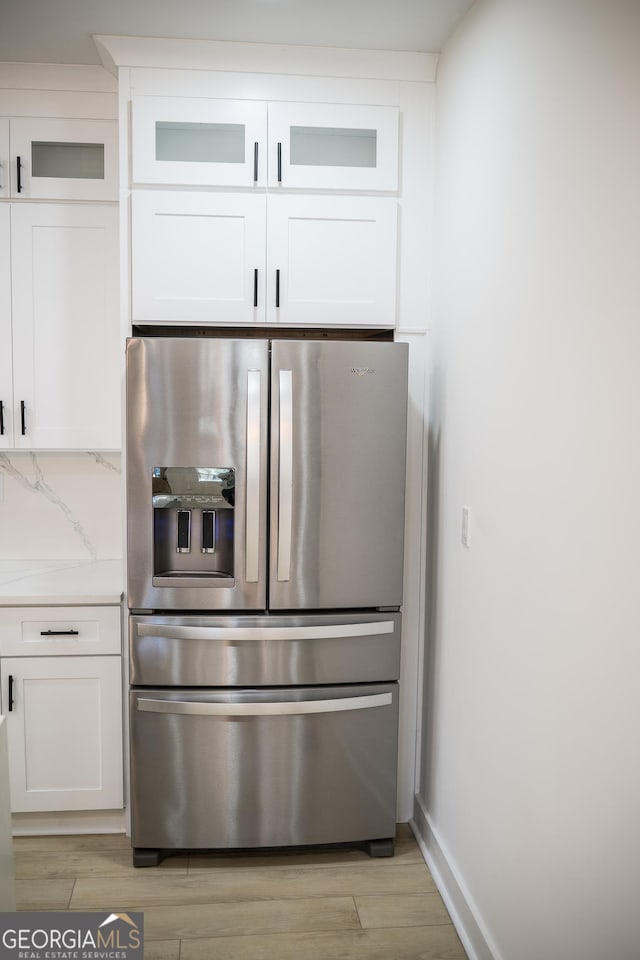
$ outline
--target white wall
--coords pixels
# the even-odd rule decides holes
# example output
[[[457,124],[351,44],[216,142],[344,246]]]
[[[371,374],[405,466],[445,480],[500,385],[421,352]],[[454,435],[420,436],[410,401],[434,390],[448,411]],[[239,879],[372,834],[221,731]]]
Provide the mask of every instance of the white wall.
[[[415,819],[472,955],[515,960],[631,960],[640,956],[640,600],[640,4],[631,0],[478,0],[442,54],[438,72],[436,117],[438,222],[431,440],[431,628],[425,659],[423,766]],[[471,509],[471,546],[461,546],[461,506]]]

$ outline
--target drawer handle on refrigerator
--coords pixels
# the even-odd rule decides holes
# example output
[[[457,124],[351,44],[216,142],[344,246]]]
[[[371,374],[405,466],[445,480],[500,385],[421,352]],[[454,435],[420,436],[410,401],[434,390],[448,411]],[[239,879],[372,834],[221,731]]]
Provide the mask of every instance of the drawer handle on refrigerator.
[[[279,466],[278,489],[278,529],[277,552],[277,581],[286,581],[290,580],[292,523],[293,469],[293,403],[292,370],[279,370]]]
[[[334,624],[311,626],[284,626],[210,627],[147,623],[137,623],[135,629],[137,637],[156,637],[171,640],[220,640],[230,643],[255,640],[296,640],[325,639],[392,634],[395,628],[394,622],[390,620],[343,624]]]
[[[246,500],[245,523],[245,578],[247,582],[257,582],[259,578],[260,490],[261,410],[261,372],[257,370],[249,370],[247,376],[247,412],[246,435]]]
[[[372,708],[392,705],[392,693],[309,701],[273,702],[239,702],[233,703],[160,700],[141,698],[137,701],[137,709],[144,712],[174,714],[208,716],[277,716],[339,712]]]

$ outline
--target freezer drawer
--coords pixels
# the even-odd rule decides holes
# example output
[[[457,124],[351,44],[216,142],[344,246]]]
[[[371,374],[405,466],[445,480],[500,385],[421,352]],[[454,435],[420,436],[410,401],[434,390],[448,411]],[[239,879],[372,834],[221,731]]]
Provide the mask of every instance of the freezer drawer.
[[[132,845],[138,849],[227,849],[348,842],[393,837],[395,831],[398,694],[396,683],[329,687],[192,691],[149,688],[130,692]]]
[[[387,682],[399,678],[401,613],[386,613],[244,617],[180,616],[131,616],[129,629],[131,684],[135,686],[214,687],[283,686],[288,685]]]

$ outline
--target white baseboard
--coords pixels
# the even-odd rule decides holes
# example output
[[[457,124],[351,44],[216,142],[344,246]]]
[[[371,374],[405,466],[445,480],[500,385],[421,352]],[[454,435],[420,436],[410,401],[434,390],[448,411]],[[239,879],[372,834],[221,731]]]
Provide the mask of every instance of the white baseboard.
[[[414,796],[414,816],[410,824],[429,870],[440,893],[465,950],[470,960],[501,960],[501,956],[494,945],[490,945],[490,939],[479,920],[478,912],[460,880],[457,876],[431,824],[429,816],[419,796]]]
[[[69,811],[53,813],[13,813],[12,818],[12,831],[15,836],[126,833],[127,829],[126,815],[124,809],[114,811]]]

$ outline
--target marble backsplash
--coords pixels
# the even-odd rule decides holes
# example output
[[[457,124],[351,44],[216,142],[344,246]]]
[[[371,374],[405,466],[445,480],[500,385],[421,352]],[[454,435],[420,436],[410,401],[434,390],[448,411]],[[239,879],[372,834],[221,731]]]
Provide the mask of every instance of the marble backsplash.
[[[121,458],[119,453],[0,452],[0,559],[116,559],[122,557],[124,527]]]

